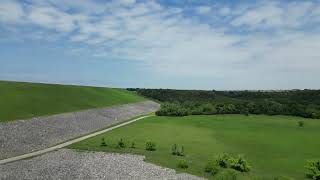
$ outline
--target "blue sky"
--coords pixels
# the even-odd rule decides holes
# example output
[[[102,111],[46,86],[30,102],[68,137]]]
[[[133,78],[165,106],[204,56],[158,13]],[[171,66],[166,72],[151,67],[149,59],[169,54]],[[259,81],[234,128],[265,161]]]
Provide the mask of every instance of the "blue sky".
[[[186,89],[302,89],[306,88],[320,89],[320,1],[245,1],[227,0],[223,1],[209,0],[179,0],[174,1],[164,0],[153,1],[129,0],[108,1],[104,0],[79,0],[75,1],[63,0],[0,0],[0,79],[8,80],[57,83],[117,87],[173,88]]]

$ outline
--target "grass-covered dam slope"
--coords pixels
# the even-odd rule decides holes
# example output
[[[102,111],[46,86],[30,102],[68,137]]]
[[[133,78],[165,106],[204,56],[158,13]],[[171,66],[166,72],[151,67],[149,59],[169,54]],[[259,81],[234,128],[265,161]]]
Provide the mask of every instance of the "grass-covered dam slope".
[[[132,92],[122,89],[96,87],[78,86],[68,85],[46,84],[34,83],[16,82],[0,81],[0,122],[9,121],[20,119],[25,119],[34,117],[82,110],[86,109],[103,107],[143,101],[145,99]]]
[[[72,145],[70,148],[86,150],[141,154],[146,156],[146,161],[193,174],[206,177],[209,179],[234,179],[257,180],[294,179],[299,180],[306,179],[306,173],[310,172],[306,167],[308,160],[319,160],[320,156],[320,131],[320,121],[289,116],[241,115],[213,115],[209,116],[161,117],[152,117],[144,119],[129,125],[83,141]],[[225,152],[235,158],[241,154],[251,167],[249,172],[231,171],[231,168],[222,168],[217,166],[216,174],[205,172],[206,166],[213,160],[217,160],[217,156],[221,155]],[[172,151],[175,143],[179,152],[183,146],[183,156],[173,155]],[[146,151],[148,141],[155,143],[155,149],[152,151]],[[188,168],[182,169],[179,163],[182,160],[186,161]],[[305,122],[302,126],[299,122]]]

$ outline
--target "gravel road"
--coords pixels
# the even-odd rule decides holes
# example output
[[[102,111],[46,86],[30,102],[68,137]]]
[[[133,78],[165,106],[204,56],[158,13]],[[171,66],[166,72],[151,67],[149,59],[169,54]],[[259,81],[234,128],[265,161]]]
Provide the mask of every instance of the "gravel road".
[[[122,179],[120,180],[167,179],[195,180],[202,179],[192,175],[186,174],[177,174],[174,170],[154,165],[143,161],[144,157],[137,155],[115,154],[100,152],[83,152],[67,149],[60,149],[60,150],[29,159],[15,162],[3,165],[0,165],[0,179],[33,179],[100,179],[115,180]]]
[[[159,108],[159,104],[151,101],[147,101],[143,102],[135,103],[112,107],[88,110],[76,112],[60,114],[46,117],[42,117],[25,120],[21,120],[4,123],[0,123],[0,159],[3,159],[31,152],[49,147],[79,136],[81,136],[108,126],[127,120],[136,116],[147,114],[155,111]]]

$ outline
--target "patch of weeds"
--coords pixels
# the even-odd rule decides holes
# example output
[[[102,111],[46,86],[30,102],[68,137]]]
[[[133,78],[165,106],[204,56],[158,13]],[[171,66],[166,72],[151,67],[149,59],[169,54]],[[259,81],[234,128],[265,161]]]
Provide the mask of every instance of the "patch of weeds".
[[[171,149],[172,153],[172,155],[177,155],[177,146],[178,145],[174,144]]]
[[[241,156],[239,156],[235,158],[233,157],[231,157],[229,161],[230,161],[230,168],[234,169],[241,172],[249,172],[251,167],[247,161]]]
[[[171,149],[172,153],[172,155],[181,156],[185,156],[185,151],[184,146],[180,146],[182,147],[178,148],[177,144],[174,144]]]
[[[305,125],[304,121],[298,121],[298,126],[300,127],[304,127]]]
[[[134,141],[133,143],[132,141],[130,148],[136,148]]]
[[[176,165],[180,168],[183,169],[187,169],[189,166],[186,160],[179,160],[178,164]]]
[[[205,167],[204,171],[207,173],[208,173],[213,176],[217,174],[218,173],[220,169],[216,162],[217,161],[212,160],[208,162]]]
[[[105,142],[105,138],[103,138],[102,137],[100,146],[105,147],[107,146],[107,143]]]
[[[311,161],[308,161],[308,163],[306,167],[308,171],[306,174],[307,177],[314,180],[320,180],[320,160],[315,160]]]
[[[155,151],[156,149],[156,144],[153,142],[150,141],[146,142],[146,150],[149,151]]]
[[[221,154],[216,157],[216,161],[219,166],[223,168],[228,168],[230,164],[229,165],[229,161],[231,157],[229,154],[223,153],[225,154]]]
[[[126,146],[124,140],[122,138],[118,141],[117,145],[117,148],[125,148]]]
[[[224,153],[225,154],[218,155],[216,158],[216,164],[220,166],[222,168],[229,168],[242,172],[249,172],[251,168],[251,167],[247,161],[241,156],[233,157],[228,154]]]

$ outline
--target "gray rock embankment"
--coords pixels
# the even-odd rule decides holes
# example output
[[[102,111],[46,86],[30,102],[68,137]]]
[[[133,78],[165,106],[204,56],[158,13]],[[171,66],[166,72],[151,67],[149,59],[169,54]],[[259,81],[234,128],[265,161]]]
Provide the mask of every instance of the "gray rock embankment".
[[[100,152],[83,152],[67,149],[63,149],[56,151],[39,156],[30,159],[18,161],[0,166],[0,179],[33,179],[95,179],[118,180],[142,180],[146,179],[151,180],[157,179],[184,180],[199,180],[201,178],[188,174],[176,174],[175,170],[160,167],[143,161],[144,157],[137,155],[115,154]]]
[[[159,104],[151,101],[142,102],[129,104],[111,107],[87,110],[61,114],[24,120],[20,120],[4,123],[0,123],[0,159],[4,159],[46,148],[66,141],[92,132],[106,127],[115,124],[122,122],[134,117],[147,114],[155,111],[159,109]]]

